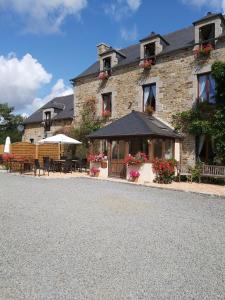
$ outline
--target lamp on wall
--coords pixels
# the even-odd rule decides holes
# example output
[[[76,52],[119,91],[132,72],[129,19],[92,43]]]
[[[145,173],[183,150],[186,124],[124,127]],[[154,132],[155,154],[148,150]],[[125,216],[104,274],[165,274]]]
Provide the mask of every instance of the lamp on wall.
[[[153,140],[149,139],[147,140],[148,144],[151,144],[153,142],[151,141]]]

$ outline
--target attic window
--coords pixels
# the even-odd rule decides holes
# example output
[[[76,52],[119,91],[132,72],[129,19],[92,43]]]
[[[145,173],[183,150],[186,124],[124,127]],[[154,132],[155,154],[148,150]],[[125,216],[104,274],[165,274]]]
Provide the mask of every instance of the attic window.
[[[104,71],[106,71],[110,72],[111,68],[111,57],[106,57],[108,58],[104,58],[103,61],[103,67]]]
[[[155,43],[148,43],[150,44],[146,44],[144,47],[144,58],[150,58],[155,56]]]
[[[210,43],[211,45],[215,46],[215,23],[211,23],[213,24],[210,24],[203,26],[199,28],[199,40],[200,44],[205,45]]]

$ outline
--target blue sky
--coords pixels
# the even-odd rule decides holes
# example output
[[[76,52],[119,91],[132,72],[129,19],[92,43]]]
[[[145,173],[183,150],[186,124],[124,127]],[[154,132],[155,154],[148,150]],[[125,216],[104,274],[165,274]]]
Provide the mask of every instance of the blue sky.
[[[0,102],[8,102],[16,107],[17,112],[24,112],[29,114],[51,98],[63,94],[67,94],[72,92],[69,80],[80,73],[97,59],[96,46],[99,42],[104,42],[116,48],[122,48],[137,42],[152,31],[163,34],[191,25],[193,21],[203,16],[209,11],[217,11],[222,12],[225,6],[225,0],[172,0],[168,1],[164,0],[155,1],[151,0],[50,0],[0,0],[0,86],[2,93]]]

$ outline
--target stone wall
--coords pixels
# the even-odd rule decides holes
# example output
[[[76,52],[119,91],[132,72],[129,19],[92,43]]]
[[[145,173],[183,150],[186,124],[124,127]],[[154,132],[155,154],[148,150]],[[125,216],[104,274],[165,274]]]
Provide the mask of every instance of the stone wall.
[[[97,111],[99,116],[101,116],[102,110],[102,94],[112,92],[112,120],[119,118],[134,110],[143,111],[143,85],[155,82],[157,87],[156,96],[157,99],[155,116],[159,118],[163,121],[172,126],[171,122],[173,113],[180,112],[191,108],[198,95],[197,75],[203,73],[211,71],[211,65],[216,60],[225,60],[225,55],[224,40],[217,43],[217,50],[212,51],[210,59],[203,61],[196,60],[193,54],[193,49],[186,49],[178,51],[166,56],[162,56],[158,57],[156,63],[148,72],[138,67],[138,62],[126,67],[115,69],[112,71],[112,75],[108,80],[103,82],[98,79],[97,75],[78,79],[75,84],[75,124],[79,127],[80,117],[80,111],[87,100],[92,97],[95,97],[97,101]],[[187,136],[183,141],[182,154],[182,161],[191,165],[195,163],[195,138],[191,136]]]
[[[45,135],[44,128],[40,123],[32,123],[34,124],[29,124],[25,125],[25,128],[24,133],[22,139],[22,141],[26,142],[30,142],[30,139],[34,139],[34,142],[35,144],[40,140],[46,137]],[[58,121],[54,121],[51,127],[51,131],[47,132],[47,136],[52,136],[54,133],[56,131],[63,128],[63,127],[68,126],[72,124],[72,120],[56,120]]]

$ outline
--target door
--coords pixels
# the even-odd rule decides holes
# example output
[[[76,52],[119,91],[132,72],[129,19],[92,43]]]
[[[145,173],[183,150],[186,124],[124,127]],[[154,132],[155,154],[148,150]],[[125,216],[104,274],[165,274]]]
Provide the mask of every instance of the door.
[[[126,152],[127,145],[126,141],[122,140],[113,140],[115,141],[111,141],[111,147],[109,163],[109,177],[126,178],[126,167],[124,163],[124,159],[126,155],[127,150]]]

